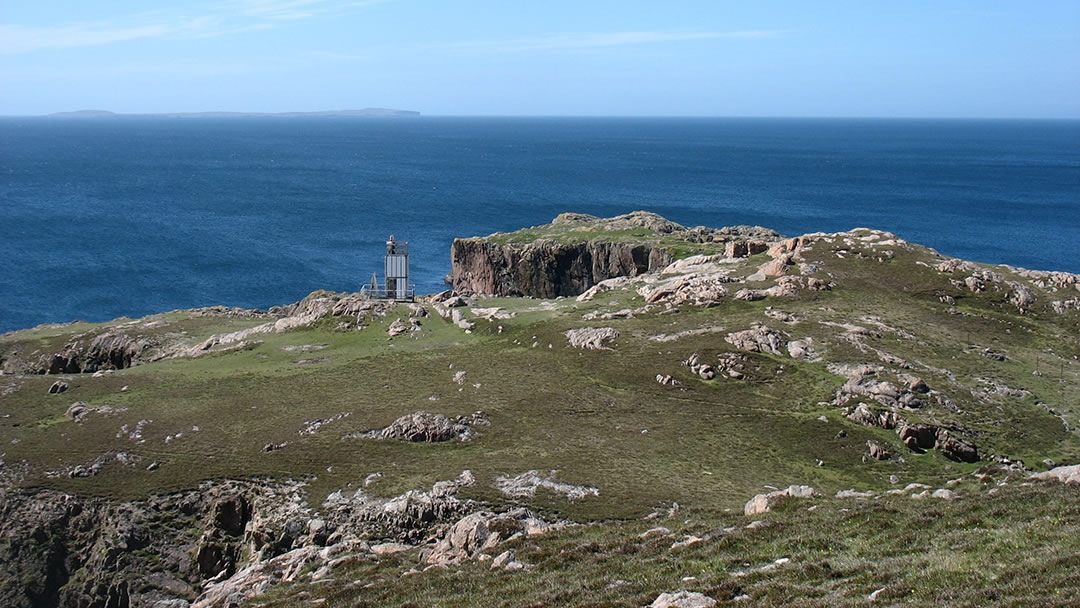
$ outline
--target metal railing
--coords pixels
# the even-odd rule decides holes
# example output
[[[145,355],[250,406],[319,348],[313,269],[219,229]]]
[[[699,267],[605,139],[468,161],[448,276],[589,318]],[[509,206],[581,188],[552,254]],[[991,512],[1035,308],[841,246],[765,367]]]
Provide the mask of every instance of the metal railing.
[[[410,284],[404,291],[402,295],[402,290],[398,289],[389,290],[382,286],[374,287],[370,285],[366,285],[361,288],[361,293],[372,299],[379,299],[409,301],[415,301],[416,289],[415,285]]]

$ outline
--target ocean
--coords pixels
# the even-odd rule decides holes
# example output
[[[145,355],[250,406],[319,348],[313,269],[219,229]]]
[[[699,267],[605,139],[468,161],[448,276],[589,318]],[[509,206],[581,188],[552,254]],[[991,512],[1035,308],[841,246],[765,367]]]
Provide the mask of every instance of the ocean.
[[[0,332],[75,319],[96,321],[213,304],[262,308],[296,301],[315,289],[356,290],[380,269],[387,236],[409,242],[412,279],[420,294],[443,290],[452,239],[544,224],[565,210],[608,216],[645,208],[687,225],[758,224],[789,235],[866,226],[886,230],[955,257],[1038,269],[1080,271],[1080,121],[1021,121],[862,119],[460,118],[128,118],[102,119],[0,118]]]

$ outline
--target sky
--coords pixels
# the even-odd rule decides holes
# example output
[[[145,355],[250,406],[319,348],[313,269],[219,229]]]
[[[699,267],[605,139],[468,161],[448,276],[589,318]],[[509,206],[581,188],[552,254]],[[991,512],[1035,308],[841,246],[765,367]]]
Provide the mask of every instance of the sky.
[[[33,115],[86,108],[128,113],[194,111],[304,111],[382,107],[413,110],[429,115],[661,116],[783,116],[1030,118],[1080,118],[1080,1],[911,0],[907,1],[549,0],[219,0],[180,2],[133,0],[0,0],[0,115]]]

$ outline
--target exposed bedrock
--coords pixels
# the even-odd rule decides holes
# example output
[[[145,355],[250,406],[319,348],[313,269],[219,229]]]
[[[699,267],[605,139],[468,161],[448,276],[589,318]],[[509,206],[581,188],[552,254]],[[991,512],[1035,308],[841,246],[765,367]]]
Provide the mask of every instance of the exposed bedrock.
[[[529,296],[543,298],[578,295],[603,280],[621,276],[634,276],[663,267],[672,261],[672,254],[657,245],[592,241],[568,244],[546,239],[525,245],[499,244],[488,242],[481,238],[455,239],[451,250],[452,266],[451,278],[454,290],[502,296]]]
[[[563,213],[548,225],[532,229],[527,238],[517,234],[455,239],[451,251],[452,264],[451,281],[456,291],[502,296],[529,296],[543,298],[578,295],[602,281],[617,277],[631,277],[663,268],[675,259],[675,248],[709,243],[722,245],[729,257],[743,257],[766,251],[779,236],[775,231],[755,226],[736,226],[717,229],[702,227],[685,227],[651,212],[637,211],[612,218],[599,218],[583,214]]]

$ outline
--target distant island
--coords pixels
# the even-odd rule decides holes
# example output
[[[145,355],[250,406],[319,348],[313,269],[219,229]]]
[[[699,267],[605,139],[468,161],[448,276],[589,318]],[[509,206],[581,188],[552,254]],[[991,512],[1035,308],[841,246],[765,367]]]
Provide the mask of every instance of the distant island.
[[[82,110],[47,114],[51,118],[96,118],[129,117],[215,118],[278,117],[286,118],[305,117],[338,117],[342,116],[365,117],[406,116],[419,116],[420,112],[415,111],[380,108],[363,108],[365,109],[331,110],[307,112],[281,112],[277,113],[255,112],[234,112],[222,111],[200,112],[146,113],[117,113],[105,110],[86,109]]]

